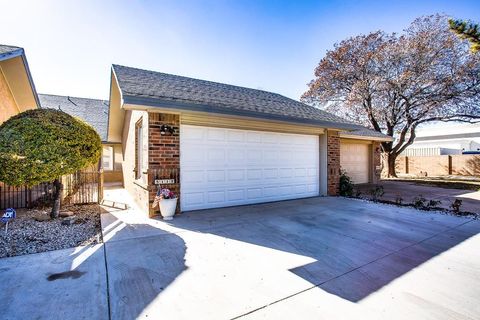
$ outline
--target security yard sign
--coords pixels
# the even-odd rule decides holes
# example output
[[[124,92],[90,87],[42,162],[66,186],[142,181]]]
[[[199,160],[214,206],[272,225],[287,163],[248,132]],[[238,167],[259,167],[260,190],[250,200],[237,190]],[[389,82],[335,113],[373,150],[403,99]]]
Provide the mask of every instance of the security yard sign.
[[[1,222],[5,224],[5,233],[7,233],[8,229],[8,225],[9,221],[15,219],[16,217],[16,213],[15,209],[11,208],[8,208],[2,216],[0,220],[1,220]]]

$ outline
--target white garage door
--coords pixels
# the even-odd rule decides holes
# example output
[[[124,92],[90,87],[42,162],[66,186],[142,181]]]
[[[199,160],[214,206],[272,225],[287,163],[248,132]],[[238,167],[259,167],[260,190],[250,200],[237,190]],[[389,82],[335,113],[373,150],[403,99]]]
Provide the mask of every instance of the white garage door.
[[[346,171],[347,175],[351,178],[355,184],[365,183],[369,183],[369,165],[370,161],[369,152],[370,149],[368,144],[341,143],[341,148],[340,160],[341,168]]]
[[[273,201],[314,196],[319,195],[319,136],[311,135],[283,134],[279,133],[182,125],[180,137],[181,187],[181,207],[184,211]]]

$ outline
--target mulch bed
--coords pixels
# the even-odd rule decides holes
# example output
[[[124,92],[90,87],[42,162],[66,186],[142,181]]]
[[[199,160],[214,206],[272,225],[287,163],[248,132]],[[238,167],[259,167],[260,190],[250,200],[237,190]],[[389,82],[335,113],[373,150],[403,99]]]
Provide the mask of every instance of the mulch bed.
[[[6,234],[4,225],[0,222],[0,258],[29,254],[61,249],[69,248],[77,246],[94,244],[102,242],[100,216],[100,206],[96,204],[89,205],[74,205],[62,208],[62,211],[71,211],[75,215],[65,218],[58,218],[53,220],[37,221],[34,219],[39,217],[47,218],[50,213],[50,208],[40,209],[17,209],[17,218],[8,223],[8,231]],[[61,224],[64,219],[73,219],[70,225]]]

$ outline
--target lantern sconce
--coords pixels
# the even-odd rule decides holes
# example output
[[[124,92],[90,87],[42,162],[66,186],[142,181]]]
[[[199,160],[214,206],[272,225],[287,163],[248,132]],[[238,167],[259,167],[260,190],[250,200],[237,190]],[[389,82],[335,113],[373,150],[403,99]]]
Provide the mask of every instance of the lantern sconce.
[[[171,126],[169,125],[163,124],[160,129],[160,134],[162,135],[166,135],[167,133],[171,135],[175,133],[175,129]]]

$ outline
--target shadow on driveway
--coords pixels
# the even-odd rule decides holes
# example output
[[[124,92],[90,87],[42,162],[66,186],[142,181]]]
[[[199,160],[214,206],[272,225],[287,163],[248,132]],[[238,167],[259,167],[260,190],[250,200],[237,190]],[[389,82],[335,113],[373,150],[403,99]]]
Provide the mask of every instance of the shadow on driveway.
[[[249,206],[198,211],[185,214],[170,223],[176,227],[215,235],[273,249],[313,258],[315,262],[290,269],[291,272],[328,292],[353,302],[358,302],[406,273],[454,247],[480,232],[480,225],[478,221],[437,214],[427,214],[408,208],[400,208],[361,201],[339,198],[311,198],[301,200],[287,201]],[[479,276],[473,272],[467,276]]]
[[[106,266],[108,273],[110,308],[111,319],[134,319],[139,317],[144,309],[168,287],[182,272],[186,270],[185,261],[186,246],[184,241],[178,236],[147,224],[127,224],[115,218],[106,223],[107,219],[103,215],[102,226],[104,230]]]

